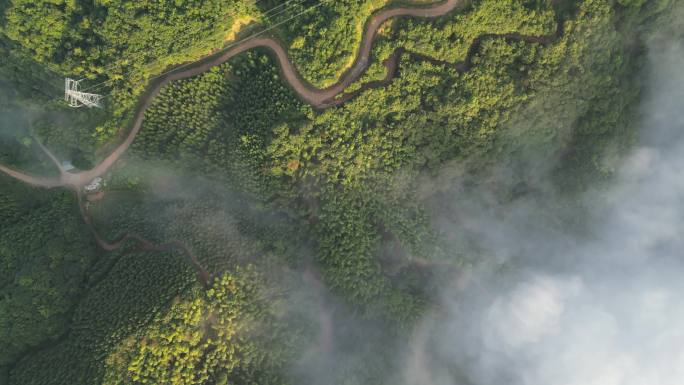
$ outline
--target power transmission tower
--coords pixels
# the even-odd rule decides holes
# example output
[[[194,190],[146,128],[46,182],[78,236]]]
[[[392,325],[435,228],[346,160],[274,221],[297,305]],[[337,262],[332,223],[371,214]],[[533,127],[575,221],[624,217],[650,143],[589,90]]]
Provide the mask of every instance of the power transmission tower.
[[[80,82],[66,77],[65,82],[65,99],[71,107],[80,107],[84,106],[91,107],[101,107],[100,101],[103,97],[102,95],[90,93],[85,93],[78,90],[79,83]]]

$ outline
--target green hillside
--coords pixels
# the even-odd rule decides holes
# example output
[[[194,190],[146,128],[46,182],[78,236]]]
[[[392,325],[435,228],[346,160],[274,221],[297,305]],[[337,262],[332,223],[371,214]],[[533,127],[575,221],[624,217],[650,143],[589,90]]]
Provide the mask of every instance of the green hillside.
[[[169,83],[151,102],[133,146],[106,172],[101,195],[80,198],[66,187],[47,190],[28,186],[0,172],[0,385],[175,384],[315,384],[320,380],[303,374],[334,361],[325,374],[329,384],[395,384],[398,357],[422,316],[438,302],[437,283],[489,256],[462,233],[448,235],[438,222],[445,185],[458,185],[457,191],[487,190],[501,203],[535,195],[529,156],[548,160],[549,189],[565,198],[549,208],[549,216],[572,205],[573,196],[614,178],[614,159],[624,155],[634,140],[642,84],[637,80],[645,60],[646,36],[681,3],[674,0],[466,0],[438,19],[396,18],[384,23],[372,50],[369,68],[348,89],[359,93],[337,106],[321,109],[310,106],[291,88],[272,51],[263,47],[249,50],[194,77]],[[386,7],[427,6],[430,1],[354,0],[232,0],[154,1],[6,0],[0,6],[0,164],[38,176],[58,175],[39,143],[80,170],[93,168],[122,141],[149,85],[166,69],[193,61],[259,32],[282,43],[300,77],[314,87],[329,87],[350,67],[367,19]],[[124,234],[136,234],[155,244],[181,242],[213,276],[207,288],[199,282],[185,250],[152,248],[131,240],[114,252],[101,249],[91,230],[112,242]],[[70,109],[63,100],[63,77],[84,78],[83,87],[107,96],[102,109]],[[383,82],[391,58],[399,59],[391,81]],[[579,220],[558,225],[571,230],[583,227]],[[86,206],[92,227],[84,219],[78,205]],[[503,164],[510,173],[503,178],[497,174]]]

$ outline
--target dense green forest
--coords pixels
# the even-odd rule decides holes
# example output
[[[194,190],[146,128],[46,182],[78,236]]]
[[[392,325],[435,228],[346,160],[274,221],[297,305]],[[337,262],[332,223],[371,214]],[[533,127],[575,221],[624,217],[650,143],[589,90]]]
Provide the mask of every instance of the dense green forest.
[[[613,176],[612,158],[626,152],[634,139],[635,107],[642,93],[639,81],[649,32],[682,5],[675,0],[472,0],[434,21],[403,17],[386,22],[376,40],[369,69],[348,91],[361,91],[342,105],[318,110],[301,101],[286,82],[270,50],[254,49],[196,76],[170,83],[154,98],[131,148],[104,176],[103,190],[81,201],[68,189],[41,190],[0,175],[0,384],[24,385],[39,384],[286,384],[321,383],[310,375],[315,364],[336,384],[393,384],[400,348],[427,309],[435,304],[435,281],[488,255],[470,240],[466,228],[457,234],[445,234],[434,222],[444,207],[436,202],[445,192],[439,186],[458,184],[462,190],[485,188],[502,202],[532,193],[526,185],[530,154],[548,160],[551,189],[567,198]],[[92,167],[115,147],[125,133],[144,89],[165,69],[206,55],[260,30],[282,42],[301,77],[316,87],[334,84],[354,58],[367,19],[379,9],[407,4],[423,6],[429,1],[351,0],[319,1],[230,0],[152,1],[9,0],[0,4],[0,163],[36,175],[56,175],[57,171],[39,147],[40,143],[81,171]],[[131,232],[157,243],[181,241],[213,276],[207,287],[201,286],[183,250],[147,250],[132,240],[112,253],[100,248],[78,208],[82,202],[95,230],[109,242]],[[70,109],[61,101],[63,77],[85,78],[84,86],[107,95],[102,109]],[[379,87],[366,87],[387,76],[385,63],[393,54],[400,58],[392,81]],[[505,179],[495,173],[502,163],[511,171]]]

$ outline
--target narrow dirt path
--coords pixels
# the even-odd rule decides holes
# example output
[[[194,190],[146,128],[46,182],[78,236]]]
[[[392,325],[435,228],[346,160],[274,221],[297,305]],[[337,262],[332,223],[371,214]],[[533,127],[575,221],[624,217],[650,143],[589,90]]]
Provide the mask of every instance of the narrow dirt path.
[[[205,288],[210,286],[212,280],[212,276],[201,264],[198,259],[185,244],[178,240],[172,240],[166,243],[160,244],[156,244],[139,235],[131,233],[127,233],[120,236],[115,240],[111,242],[106,241],[98,232],[94,225],[85,205],[82,194],[79,189],[76,193],[76,197],[83,220],[91,231],[98,245],[103,249],[107,251],[114,251],[122,247],[126,242],[131,241],[137,242],[142,250],[151,251],[170,251],[177,250],[183,253],[195,270],[199,280]]]

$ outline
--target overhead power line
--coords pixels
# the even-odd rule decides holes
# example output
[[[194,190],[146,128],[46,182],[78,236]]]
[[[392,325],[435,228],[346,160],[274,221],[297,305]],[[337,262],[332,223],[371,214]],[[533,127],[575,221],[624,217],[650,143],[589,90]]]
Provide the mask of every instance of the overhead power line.
[[[266,19],[279,16],[291,9],[286,6],[294,1],[296,1],[293,6],[306,0],[289,0],[271,8],[259,15],[261,17]],[[189,36],[209,30],[213,28],[216,24],[210,24],[208,25],[204,25],[189,31],[184,32],[184,35]],[[106,67],[102,72],[104,73],[113,69],[124,67],[126,64],[119,63]],[[136,59],[145,56],[144,52],[140,54],[129,56],[127,62],[132,62]],[[83,90],[91,90],[96,87],[109,81],[107,80],[88,87]],[[226,32],[224,31],[219,31],[207,37],[211,39]],[[235,19],[238,15],[234,13],[227,16]],[[264,0],[256,0],[253,4],[254,6]],[[87,80],[86,78],[83,78],[78,81]]]
[[[235,41],[220,49],[218,52],[222,52],[246,41],[257,37],[295,19],[300,17],[316,9],[331,0],[319,0],[319,2],[306,8],[300,12],[286,19],[269,26],[262,30],[239,40]],[[288,0],[288,1],[265,12],[264,15],[271,13],[271,17],[280,15],[290,10],[286,7],[275,13],[270,12],[276,8],[280,8],[284,4],[289,4],[293,2],[296,2],[289,7],[291,8],[301,4],[304,0]],[[190,62],[171,69],[148,79],[149,80],[153,80],[171,72],[173,72],[191,65],[196,62]],[[80,90],[81,93],[104,85],[110,83],[116,79],[110,79]],[[88,94],[98,96],[98,101],[105,98],[111,94],[100,95],[92,94]],[[61,99],[60,97],[54,99],[54,101]],[[129,74],[133,71],[130,71],[126,74]]]
[[[276,23],[262,30],[251,35],[231,43],[225,46],[217,52],[222,52],[255,37],[259,36],[276,28],[318,8],[331,0],[321,0],[316,4],[312,5],[300,12],[286,19]],[[147,80],[152,80],[174,71],[194,64],[194,62],[188,62],[188,63],[178,66],[154,76]],[[92,91],[105,85],[115,81],[118,79],[109,79],[83,89],[82,91]],[[289,0],[287,3],[294,1],[298,1],[292,6],[295,6],[305,0]],[[283,9],[276,14],[279,15],[290,9]],[[124,76],[130,75],[134,71],[132,70],[123,75]]]

